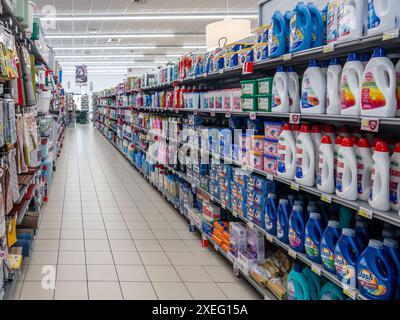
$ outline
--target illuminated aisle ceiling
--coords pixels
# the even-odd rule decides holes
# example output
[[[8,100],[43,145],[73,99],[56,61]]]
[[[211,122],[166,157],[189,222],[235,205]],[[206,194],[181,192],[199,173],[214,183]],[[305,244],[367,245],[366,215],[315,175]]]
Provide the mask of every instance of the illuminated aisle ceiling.
[[[227,0],[73,0],[35,0],[42,18],[42,24],[51,46],[55,48],[56,54],[63,67],[72,66],[77,63],[86,63],[103,70],[112,65],[114,68],[139,65],[151,66],[173,60],[184,53],[198,50],[205,51],[205,29],[207,24],[222,19],[227,13]],[[228,14],[233,17],[243,18],[250,18],[255,29],[257,25],[257,0],[228,0]],[[47,10],[49,5],[55,8],[55,12]]]

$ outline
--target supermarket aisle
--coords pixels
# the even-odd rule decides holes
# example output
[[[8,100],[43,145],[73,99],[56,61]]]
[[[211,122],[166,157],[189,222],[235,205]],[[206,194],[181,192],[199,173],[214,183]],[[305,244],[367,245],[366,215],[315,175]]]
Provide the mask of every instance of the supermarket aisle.
[[[185,221],[129,164],[101,134],[90,125],[67,130],[67,137],[51,190],[50,200],[43,213],[31,260],[24,265],[23,273],[14,295],[16,299],[261,299],[247,281],[233,277],[231,265],[212,249],[201,248],[200,236],[189,232]],[[53,266],[56,274],[56,290],[43,290],[42,285],[42,268],[46,265]]]

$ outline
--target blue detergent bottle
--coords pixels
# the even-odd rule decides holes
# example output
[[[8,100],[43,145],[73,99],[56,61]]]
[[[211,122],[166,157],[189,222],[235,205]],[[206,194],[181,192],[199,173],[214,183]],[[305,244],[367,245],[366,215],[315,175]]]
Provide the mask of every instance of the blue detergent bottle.
[[[293,207],[296,200],[296,196],[292,194],[290,194],[287,196],[290,206]]]
[[[292,249],[298,252],[304,252],[305,227],[305,221],[303,209],[301,206],[295,205],[290,216],[289,221],[289,230],[288,237],[289,243]]]
[[[309,290],[309,286],[306,278],[302,272],[301,266],[296,262],[293,268],[288,275],[287,282],[287,300],[309,300],[311,299]]]
[[[321,46],[324,44],[324,40],[325,28],[322,13],[314,3],[310,2],[307,5],[307,6],[310,12],[312,21],[312,33],[311,46],[312,48]]]
[[[328,282],[322,287],[321,292],[321,296],[320,300],[330,301],[339,300],[347,300],[347,298],[344,294],[342,289],[333,283],[332,282]]]
[[[285,18],[280,11],[275,11],[272,17],[271,25],[269,29],[268,40],[268,47],[269,57],[273,58],[281,56],[285,54],[286,48],[286,27]]]
[[[312,21],[311,14],[307,6],[302,2],[298,2],[295,8],[290,24],[290,52],[293,53],[304,50],[311,48]]]
[[[356,217],[356,224],[354,229],[357,237],[361,243],[363,249],[365,249],[366,248],[371,237],[370,234],[368,227],[368,224],[364,221]]]
[[[303,269],[303,274],[306,278],[308,283],[309,291],[311,300],[318,300],[320,299],[321,291],[321,278],[309,268],[307,267]]]
[[[286,28],[286,52],[289,52],[290,48],[290,23],[293,16],[293,12],[289,10],[287,11],[286,11],[284,15]]]
[[[310,217],[306,225],[305,232],[305,242],[304,244],[307,257],[312,261],[316,263],[321,263],[320,247],[321,243],[321,239],[323,232],[320,214],[315,212],[311,212]]]
[[[394,273],[395,277],[394,281],[395,285],[395,291],[393,297],[393,299],[397,301],[400,300],[400,253],[397,241],[392,239],[384,239],[384,243],[383,241],[385,251],[390,257],[392,259],[392,263],[395,268],[394,269]]]
[[[357,281],[358,287],[361,293],[362,294],[369,299],[374,300],[388,300],[392,298],[395,291],[395,277],[394,273],[396,268],[390,257],[385,250],[382,242],[377,240],[370,240],[368,246],[358,259],[357,266]]]
[[[338,221],[330,220],[327,227],[322,235],[321,240],[321,247],[320,247],[322,266],[323,264],[324,269],[332,273],[335,273],[334,253],[336,244],[340,237],[342,232]]]
[[[323,43],[326,44],[327,42],[327,18],[328,8],[329,4],[327,3],[323,9],[322,12],[322,18],[324,26],[324,32],[323,30],[324,36]]]
[[[279,204],[277,215],[277,230],[276,234],[278,239],[284,243],[288,243],[289,222],[290,208],[291,208],[288,200],[286,199],[280,199]]]
[[[265,216],[265,228],[268,233],[272,235],[276,235],[277,215],[278,202],[277,197],[275,194],[268,194],[267,199],[266,209]]]
[[[342,234],[337,243],[336,243],[334,255],[335,267],[336,273],[340,281],[351,288],[356,288],[356,270],[357,260],[361,253],[361,249],[360,242],[357,240],[355,230],[346,228],[342,230]]]
[[[331,220],[330,218],[330,214],[328,210],[328,206],[322,201],[319,201],[317,202],[318,210],[317,212],[319,212],[321,216],[321,220],[323,228],[324,229],[325,229],[327,225],[329,220]]]

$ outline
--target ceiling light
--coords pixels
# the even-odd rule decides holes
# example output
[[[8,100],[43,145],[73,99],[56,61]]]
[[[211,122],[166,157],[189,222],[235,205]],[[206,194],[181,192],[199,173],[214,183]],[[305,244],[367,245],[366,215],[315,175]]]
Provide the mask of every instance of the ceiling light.
[[[181,46],[177,45],[179,46],[107,46],[85,47],[55,47],[52,49],[57,50],[133,50],[160,49],[206,49],[206,46]]]
[[[88,68],[88,70],[112,70],[110,71],[117,70],[127,70],[127,68],[154,68],[158,66],[156,65],[128,65],[124,66],[120,65],[122,66],[87,66]],[[75,67],[73,66],[65,66],[64,65],[63,70],[75,70]]]
[[[204,20],[223,19],[227,18],[254,19],[258,18],[258,13],[231,14],[222,13],[212,14],[205,14],[197,13],[195,14],[159,14],[155,15],[153,14],[145,15],[147,14],[127,15],[109,15],[103,16],[99,15],[81,16],[69,16],[65,15],[51,16],[40,17],[41,21],[100,21],[111,20],[115,21],[126,20],[190,20],[196,20],[200,19]]]
[[[90,34],[71,34],[67,35],[51,34],[46,35],[45,38],[50,39],[75,39],[98,38],[105,38],[110,39],[115,38],[119,39],[126,38],[169,38],[177,36],[205,36],[205,34],[184,34],[162,33],[155,33],[147,34],[143,33],[141,34],[94,34],[96,35]]]
[[[145,55],[139,54],[134,54],[130,55],[58,55],[56,56],[57,60],[59,58],[88,58],[86,57],[93,58],[130,58],[145,57]]]

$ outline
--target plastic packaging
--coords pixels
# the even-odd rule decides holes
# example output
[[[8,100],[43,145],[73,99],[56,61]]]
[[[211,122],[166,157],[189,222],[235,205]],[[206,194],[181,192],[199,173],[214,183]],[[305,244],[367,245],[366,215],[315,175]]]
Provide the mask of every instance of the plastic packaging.
[[[367,0],[342,0],[339,6],[338,29],[338,41],[347,41],[359,39],[363,34],[364,20],[367,15]]]
[[[268,194],[267,199],[266,209],[265,216],[265,228],[268,233],[272,235],[276,235],[277,215],[278,203],[277,198],[275,194]]]
[[[298,2],[295,8],[290,24],[290,52],[293,53],[304,50],[311,48],[312,34],[312,20],[310,12],[307,6],[302,2]]]
[[[305,267],[303,270],[303,274],[304,274],[308,283],[309,291],[311,300],[318,300],[320,299],[321,287],[321,278],[309,268]]]
[[[321,237],[321,247],[320,247],[322,266],[323,264],[324,269],[332,273],[335,273],[334,254],[336,244],[339,239],[341,235],[341,230],[339,222],[332,220],[330,220],[327,227]]]
[[[357,200],[358,196],[357,185],[357,163],[355,154],[353,146],[353,142],[351,138],[343,138],[341,147],[339,150],[338,155],[336,177],[336,192],[337,196],[347,200],[353,201]]]
[[[319,149],[319,157],[317,179],[317,186],[318,190],[325,193],[330,194],[335,192],[335,187],[334,164],[334,151],[331,139],[329,136],[324,136],[321,141]]]
[[[336,115],[340,114],[341,107],[340,98],[340,91],[342,72],[343,69],[341,65],[340,60],[335,58],[331,60],[328,68],[327,75],[327,89],[326,112],[327,114]]]
[[[286,199],[280,199],[278,208],[277,217],[277,238],[284,243],[288,243],[289,222],[289,218],[290,212],[291,207],[288,200]]]
[[[397,0],[368,0],[368,35],[372,35],[387,32],[385,31],[390,31],[396,28],[396,17],[398,13],[395,9],[398,5]]]
[[[338,37],[338,23],[339,9],[339,5],[340,1],[338,0],[330,0],[328,4],[327,15],[327,25],[326,29],[327,37],[327,42],[328,44],[337,41]]]
[[[358,198],[359,200],[368,201],[370,196],[371,182],[371,175],[373,163],[372,158],[371,149],[367,139],[361,138],[358,143],[358,147],[356,148],[357,170]]]
[[[400,143],[396,144],[395,149],[390,160],[390,196],[391,208],[396,211],[400,211]]]
[[[325,77],[323,73],[316,60],[311,60],[309,66],[305,72],[303,77],[302,86],[301,112],[308,114],[324,114],[326,110],[326,82]]]
[[[315,180],[315,152],[313,142],[311,136],[311,130],[309,125],[302,125],[301,132],[298,137],[296,141],[296,165],[295,182],[308,186],[314,186]]]
[[[316,175],[318,174],[319,166],[318,167],[319,161],[319,149],[321,142],[322,137],[320,125],[316,124],[315,123],[312,127],[311,132],[311,137],[313,141],[314,148],[315,154],[315,171]]]
[[[400,299],[400,253],[397,241],[392,239],[384,239],[383,243],[385,251],[392,261],[392,263],[394,271],[394,286],[396,290],[395,291],[392,298],[393,299],[397,301]]]
[[[300,82],[298,74],[296,72],[292,66],[288,68],[288,83],[289,105],[289,112],[292,113],[298,113],[301,111],[300,106]]]
[[[278,68],[274,77],[272,89],[272,112],[285,113],[289,113],[289,103],[288,80],[288,76],[283,67],[278,67]]]
[[[321,46],[324,44],[325,35],[324,37],[325,30],[324,23],[321,12],[315,4],[311,2],[308,2],[307,5],[308,8],[311,16],[312,24],[311,46],[311,48],[313,48]]]
[[[344,295],[343,291],[344,290],[331,282],[328,281],[321,289],[321,300],[328,301],[338,301],[347,300],[347,296]]]
[[[311,300],[309,290],[309,286],[306,278],[302,272],[302,268],[297,262],[293,268],[290,272],[287,279],[287,300]]]
[[[286,50],[286,27],[285,18],[280,11],[275,11],[272,17],[271,25],[269,29],[268,40],[268,52],[269,50],[268,56],[271,58],[282,56]]]
[[[304,252],[305,229],[305,224],[303,208],[298,205],[294,205],[292,212],[289,219],[289,230],[288,237],[289,243],[292,249],[298,252]]]
[[[292,132],[289,124],[285,124],[281,133],[279,137],[278,150],[278,160],[277,175],[281,177],[293,180],[295,175],[296,167],[296,143]]]
[[[321,243],[321,237],[323,232],[321,218],[320,214],[315,212],[311,212],[310,217],[306,225],[305,232],[305,251],[308,258],[312,261],[317,263],[321,263],[320,247]]]

